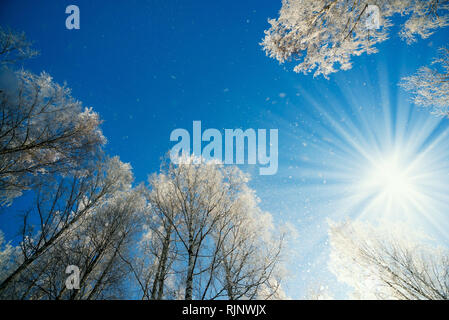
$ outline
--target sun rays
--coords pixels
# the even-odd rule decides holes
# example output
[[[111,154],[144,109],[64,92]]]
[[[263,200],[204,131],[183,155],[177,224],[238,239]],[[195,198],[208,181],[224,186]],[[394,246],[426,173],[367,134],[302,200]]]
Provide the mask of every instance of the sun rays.
[[[313,90],[299,88],[303,101],[296,106],[304,124],[297,135],[290,134],[298,146],[289,148],[297,154],[287,161],[290,166],[289,174],[298,181],[297,190],[301,189],[303,196],[316,214],[336,219],[342,219],[346,216],[370,219],[389,219],[429,229],[430,233],[435,232],[447,239],[447,213],[449,209],[449,131],[448,122],[444,119],[437,118],[410,103],[406,94],[397,89],[381,85],[382,81],[376,81],[376,76],[380,79],[387,76],[380,71],[378,75],[371,77],[373,82],[367,83],[352,81],[351,86],[334,85],[348,83],[340,79],[330,84],[336,86],[319,95],[313,94]],[[295,169],[290,165],[296,163]],[[304,105],[309,106],[305,111]]]

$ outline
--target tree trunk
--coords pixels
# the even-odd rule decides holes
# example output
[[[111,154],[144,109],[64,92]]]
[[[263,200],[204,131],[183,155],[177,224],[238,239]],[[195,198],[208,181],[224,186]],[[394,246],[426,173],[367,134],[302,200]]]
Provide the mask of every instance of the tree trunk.
[[[235,300],[233,289],[233,286],[230,273],[230,269],[228,267],[226,263],[225,264],[225,270],[226,276],[225,274],[226,280],[226,292],[227,290],[229,300]]]
[[[167,231],[167,232],[166,236],[164,240],[163,250],[162,252],[160,264],[161,264],[160,272],[159,274],[157,299],[160,300],[163,298],[164,284],[165,280],[168,256],[168,254],[170,247],[171,227],[171,225]]]
[[[193,244],[193,236],[189,234],[189,239],[188,260],[188,265],[186,281],[185,298],[185,300],[192,300],[193,282],[194,263]]]
[[[166,234],[163,241],[162,248],[157,270],[153,284],[151,295],[151,300],[156,300],[154,299],[161,300],[163,297],[163,293],[166,271],[166,265],[168,258],[168,252],[170,248],[171,226],[170,224],[166,230]]]

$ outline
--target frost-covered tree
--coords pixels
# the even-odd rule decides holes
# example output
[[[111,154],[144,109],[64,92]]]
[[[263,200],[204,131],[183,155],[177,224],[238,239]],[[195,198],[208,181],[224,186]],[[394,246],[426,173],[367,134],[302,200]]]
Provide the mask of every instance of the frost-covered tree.
[[[9,270],[11,267],[11,260],[13,259],[14,249],[9,243],[5,243],[4,235],[2,231],[0,229],[0,281],[1,281],[8,276]]]
[[[215,227],[231,213],[242,187],[247,181],[243,173],[233,167],[225,167],[220,164],[212,162],[203,162],[193,157],[182,159],[178,165],[169,164],[167,172],[159,174],[159,182],[151,184],[153,188],[162,189],[165,194],[165,199],[169,202],[175,212],[165,216],[170,222],[185,252],[185,300],[193,299],[194,281],[200,278],[194,276],[202,273],[209,268],[210,262],[201,257],[208,257],[212,259],[211,254],[204,252]]]
[[[403,299],[407,300],[426,299],[449,299],[449,251],[445,248],[435,248],[425,244],[416,242],[414,237],[396,228],[375,226],[358,221],[347,221],[340,223],[330,223],[330,234],[331,253],[330,268],[339,280],[349,285],[354,289],[353,298],[370,299]]]
[[[146,211],[146,221],[142,238],[139,244],[140,253],[137,257],[133,267],[134,274],[141,291],[141,299],[159,299],[176,298],[176,295],[168,285],[167,278],[173,274],[172,267],[174,262],[177,258],[178,247],[173,223],[178,209],[177,203],[163,187],[165,182],[165,176],[161,176],[153,175],[150,179],[150,187],[153,189],[147,195],[149,206]]]
[[[133,269],[141,292],[140,296],[144,299],[216,299],[220,297],[227,297],[231,299],[271,298],[280,290],[281,273],[277,272],[282,244],[281,240],[275,237],[270,214],[259,211],[254,193],[247,185],[248,177],[235,167],[223,165],[214,161],[207,161],[193,156],[180,159],[179,164],[164,163],[159,174],[155,174],[150,177],[150,187],[147,229],[141,242],[142,251],[141,258]]]
[[[420,68],[415,75],[403,78],[402,86],[414,95],[413,100],[416,105],[430,108],[432,113],[438,116],[449,116],[449,48],[441,48],[439,57],[432,62],[435,68],[423,67]]]
[[[226,298],[231,300],[244,299],[276,299],[282,296],[281,284],[284,274],[280,264],[284,243],[284,233],[276,232],[270,214],[260,210],[257,204],[258,200],[251,189],[244,187],[244,191],[240,197],[238,206],[229,220],[222,223],[214,234],[215,247],[217,251],[218,260],[214,297],[218,297],[225,293]]]
[[[0,65],[12,64],[25,59],[31,58],[37,55],[38,51],[32,48],[32,43],[26,39],[25,33],[21,33],[15,32],[10,29],[4,29],[0,27]]]
[[[433,34],[436,29],[447,26],[449,22],[449,0],[362,0],[358,1],[350,0],[283,0],[278,19],[269,19],[271,27],[265,31],[265,37],[261,44],[267,55],[283,63],[293,58],[301,62],[295,66],[294,71],[306,74],[314,71],[314,76],[322,75],[326,77],[330,74],[338,71],[350,69],[352,65],[351,58],[365,53],[369,54],[377,52],[376,44],[384,41],[388,38],[393,16],[398,15],[405,16],[407,21],[401,26],[400,37],[410,43],[416,41],[418,37],[426,38]],[[372,21],[378,17],[380,21]]]
[[[130,257],[133,247],[135,234],[139,229],[141,214],[145,206],[144,190],[142,186],[119,191],[85,216],[67,230],[56,243],[48,250],[20,276],[18,283],[21,289],[16,294],[18,298],[24,299],[111,299],[124,298],[126,293],[124,286],[128,278],[129,268],[123,260]],[[80,270],[80,290],[69,290],[65,285],[65,281],[68,275],[64,271],[68,265],[78,266]]]
[[[141,239],[138,244],[138,253],[134,256],[132,261],[127,261],[135,280],[136,286],[136,295],[139,299],[146,300],[177,299],[181,296],[176,290],[180,288],[174,288],[173,284],[174,277],[176,276],[172,268],[174,261],[178,258],[176,241],[174,238],[173,229],[168,221],[159,217],[155,216],[154,219],[148,218],[144,227],[144,231]]]
[[[105,140],[99,127],[100,123],[99,115],[90,108],[82,109],[81,103],[72,99],[69,89],[54,83],[48,74],[35,75],[25,71],[12,72],[8,70],[3,70],[3,77],[10,77],[11,83],[1,83],[0,92],[0,201],[9,202],[30,186],[35,178],[53,173],[64,174],[82,168],[84,161],[94,158]]]
[[[130,165],[120,161],[118,157],[103,160],[76,175],[56,178],[48,183],[40,184],[36,192],[36,199],[32,207],[24,213],[20,230],[22,237],[20,245],[20,255],[11,271],[0,283],[0,296],[10,296],[13,292],[17,291],[15,287],[18,281],[20,285],[20,277],[27,272],[38,259],[51,250],[79,224],[84,222],[92,213],[100,210],[104,203],[115,197],[116,193],[128,189],[133,181],[133,177]]]
[[[105,143],[105,139],[99,127],[100,123],[99,115],[90,108],[83,108],[82,104],[71,96],[70,88],[56,84],[47,73],[43,72],[39,75],[23,70],[15,71],[4,66],[0,68],[0,204],[9,204],[16,197],[21,195],[23,190],[28,189],[37,182],[54,173],[61,174],[69,174],[84,167],[101,152],[101,146]],[[33,51],[29,48],[29,43],[20,35],[0,30],[0,62],[11,62],[33,55]]]

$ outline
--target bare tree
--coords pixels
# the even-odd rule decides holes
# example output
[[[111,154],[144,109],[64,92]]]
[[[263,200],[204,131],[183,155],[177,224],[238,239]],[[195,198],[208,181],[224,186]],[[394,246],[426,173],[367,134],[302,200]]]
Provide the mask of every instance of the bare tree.
[[[225,168],[216,163],[197,163],[197,159],[192,157],[187,159],[183,159],[182,163],[176,166],[170,163],[166,171],[153,178],[158,181],[152,184],[152,190],[160,189],[156,191],[164,194],[164,199],[159,198],[167,202],[162,206],[164,217],[171,225],[181,245],[185,251],[186,264],[185,279],[185,300],[193,299],[194,276],[201,274],[203,270],[197,270],[199,263],[203,262],[202,256],[208,240],[215,226],[230,212],[240,188],[244,182],[244,176],[238,171]],[[164,214],[166,208],[172,211],[168,214]]]
[[[66,174],[82,169],[101,152],[101,147],[106,141],[99,127],[101,122],[98,115],[90,108],[83,108],[81,102],[77,101],[72,97],[69,89],[54,82],[50,76],[44,72],[38,75],[22,70],[16,71],[3,67],[0,72],[0,204],[8,204],[25,190],[53,173]],[[29,48],[29,44],[22,35],[6,32],[0,29],[0,58],[3,63],[32,56],[34,51]]]
[[[25,299],[95,299],[124,298],[123,286],[128,276],[128,268],[121,257],[130,255],[130,250],[133,243],[133,237],[139,228],[140,214],[144,207],[143,187],[115,192],[113,196],[66,231],[58,241],[23,272],[16,283],[19,287],[16,298]],[[65,271],[68,265],[74,265],[80,268],[79,290],[70,290],[66,287],[65,282],[67,275]]]
[[[441,48],[439,57],[433,61],[432,65],[436,66],[436,68],[432,69],[428,67],[421,67],[416,74],[402,79],[403,81],[401,84],[405,89],[409,91],[414,95],[413,100],[414,103],[420,106],[431,108],[431,113],[432,113],[438,116],[449,116],[449,48]]]
[[[176,220],[176,216],[178,207],[173,199],[161,188],[159,188],[159,183],[163,183],[162,178],[154,175],[150,179],[150,185],[152,189],[148,196],[150,207],[148,211],[147,231],[144,236],[143,242],[144,248],[143,255],[152,257],[152,264],[153,268],[149,268],[154,271],[146,276],[152,276],[151,280],[147,278],[146,284],[152,283],[151,288],[144,291],[144,294],[151,299],[160,299],[164,298],[164,294],[165,282],[170,271],[171,266],[177,257],[177,248],[174,227],[172,223]]]
[[[222,224],[215,234],[216,247],[218,251],[218,272],[217,281],[222,286],[215,285],[216,289],[214,298],[218,297],[224,292],[229,300],[247,299],[265,299],[278,298],[281,291],[281,283],[283,276],[281,265],[281,255],[284,244],[284,234],[274,232],[270,214],[262,212],[257,205],[257,199],[251,190],[247,189],[245,193],[239,198],[240,202],[229,222]]]
[[[140,229],[141,215],[145,207],[144,186],[139,186],[134,189],[119,191],[100,208],[84,221],[80,229],[83,230],[82,237],[85,241],[81,251],[82,253],[78,262],[81,270],[80,290],[73,290],[70,295],[70,299],[119,298],[121,293],[117,291],[127,278],[128,267],[123,260],[130,257],[135,233]],[[68,252],[78,252],[77,242],[74,248]]]
[[[173,228],[167,219],[160,219],[156,215],[154,219],[147,219],[142,238],[139,243],[139,253],[133,257],[133,261],[126,260],[137,283],[138,296],[143,300],[157,300],[175,298],[177,297],[167,285],[167,278],[173,274],[172,266],[177,257],[177,249],[176,240],[173,232]]]
[[[117,192],[129,186],[133,179],[130,166],[121,162],[117,157],[102,162],[98,162],[96,168],[90,168],[84,172],[74,176],[57,178],[52,184],[40,184],[36,194],[36,205],[23,215],[23,223],[21,228],[22,240],[20,247],[20,256],[16,264],[7,277],[4,278],[0,284],[0,296],[10,296],[19,277],[36,261],[65,237],[72,233],[73,228],[77,227],[88,215],[97,210]]]
[[[257,207],[257,200],[252,190],[246,184],[249,178],[235,167],[230,166],[226,167],[217,162],[205,160],[191,156],[182,158],[178,165],[164,162],[159,174],[151,176],[148,199],[149,203],[147,230],[142,241],[145,245],[143,255],[149,256],[146,268],[140,259],[134,269],[137,281],[142,291],[142,298],[150,299],[182,298],[187,300],[194,299],[215,299],[226,296],[236,299],[270,297],[261,293],[270,291],[272,296],[281,283],[274,275],[281,275],[274,271],[279,264],[279,258],[282,244],[272,233],[271,215],[260,211]]]
[[[354,288],[353,298],[367,299],[405,299],[409,300],[424,299],[449,299],[449,253],[447,248],[434,248],[422,243],[417,243],[410,234],[406,235],[402,225],[401,230],[385,227],[375,227],[369,224],[358,221],[347,221],[342,223],[331,223],[330,229],[331,253],[330,267],[340,281],[347,283]]]
[[[426,38],[433,34],[436,29],[447,26],[449,22],[449,0],[363,0],[359,1],[347,0],[283,0],[279,18],[269,20],[271,27],[265,31],[265,38],[261,44],[267,55],[283,63],[293,58],[302,61],[294,67],[294,71],[306,74],[314,70],[314,76],[322,75],[326,76],[339,70],[348,70],[352,67],[351,57],[365,53],[369,54],[377,52],[375,45],[388,39],[389,27],[393,25],[390,19],[396,14],[409,17],[400,30],[400,37],[410,43],[416,41],[416,36]],[[380,27],[369,25],[371,20],[379,17]]]

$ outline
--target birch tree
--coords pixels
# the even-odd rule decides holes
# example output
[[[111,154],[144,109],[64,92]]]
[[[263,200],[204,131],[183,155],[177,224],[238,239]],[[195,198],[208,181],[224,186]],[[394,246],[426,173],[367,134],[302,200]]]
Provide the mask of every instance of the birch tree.
[[[244,300],[278,298],[281,291],[281,283],[283,276],[281,265],[281,256],[284,244],[284,233],[276,232],[272,222],[271,214],[261,211],[257,204],[258,200],[251,189],[247,188],[239,199],[239,206],[231,217],[231,221],[220,226],[215,235],[215,239],[219,263],[217,281],[221,286],[214,284],[221,291],[216,289],[214,298],[219,297],[224,293],[227,299],[232,300],[246,299]]]
[[[445,300],[449,299],[449,251],[444,247],[436,248],[423,243],[416,242],[412,236],[406,234],[400,230],[386,227],[378,227],[358,221],[348,221],[340,223],[331,223],[330,228],[331,257],[330,264],[331,271],[336,275],[339,280],[348,284],[354,289],[352,298],[371,299],[397,299],[414,300],[418,299]]]
[[[261,297],[270,298],[261,291],[267,292],[267,288],[271,287],[271,295],[279,286],[274,275],[282,247],[281,240],[272,235],[271,215],[262,212],[257,207],[257,201],[253,191],[247,185],[248,177],[235,167],[223,165],[214,161],[207,161],[192,156],[181,158],[178,165],[164,162],[160,173],[151,175],[148,200],[150,207],[148,213],[152,220],[148,224],[148,231],[145,235],[146,250],[144,254],[150,255],[148,268],[139,267],[134,270],[143,270],[147,273],[135,272],[139,285],[142,289],[142,298],[151,299],[175,298],[180,299],[215,299],[226,296],[237,299]]]
[[[170,163],[166,171],[154,178],[158,182],[151,184],[152,189],[164,194],[165,201],[169,201],[169,204],[164,204],[164,208],[170,208],[172,212],[164,215],[173,228],[185,253],[186,264],[185,277],[185,299],[190,301],[193,297],[194,276],[202,271],[197,269],[201,261],[202,251],[206,248],[206,244],[214,228],[231,210],[240,188],[246,181],[246,177],[239,171],[232,167],[226,168],[220,164],[211,162],[203,163],[197,163],[197,159],[190,157],[182,160],[180,164],[176,166]]]
[[[150,179],[150,187],[153,189],[146,195],[150,205],[146,213],[147,217],[145,227],[145,232],[140,243],[141,255],[140,275],[135,274],[142,289],[142,299],[155,299],[159,300],[167,297],[166,286],[166,282],[167,278],[171,272],[171,268],[177,257],[178,246],[173,223],[176,219],[179,207],[171,192],[164,188],[167,184],[166,176],[162,175],[153,175]]]
[[[265,31],[265,37],[261,44],[268,57],[275,59],[281,63],[291,60],[300,60],[294,68],[295,72],[309,73],[314,71],[314,76],[322,75],[326,77],[330,74],[342,70],[349,70],[352,66],[351,57],[378,52],[376,45],[388,39],[389,35],[389,29],[393,24],[393,17],[400,15],[406,17],[406,21],[401,27],[399,36],[408,43],[416,42],[418,38],[427,38],[439,28],[447,26],[449,22],[449,1],[431,0],[362,0],[358,1],[348,0],[283,0],[278,19],[269,19],[270,28]],[[372,22],[373,18],[380,18],[373,26]],[[379,23],[379,29],[375,24]]]
[[[176,239],[174,238],[173,229],[167,220],[159,220],[158,217],[149,223],[147,218],[142,237],[138,244],[139,252],[133,259],[133,261],[126,261],[132,272],[135,284],[138,298],[144,300],[151,300],[174,299],[179,297],[169,283],[168,278],[175,276],[172,267],[174,262],[177,258],[177,250]]]

